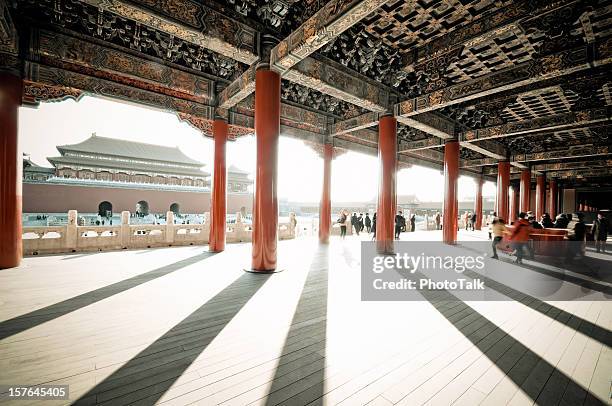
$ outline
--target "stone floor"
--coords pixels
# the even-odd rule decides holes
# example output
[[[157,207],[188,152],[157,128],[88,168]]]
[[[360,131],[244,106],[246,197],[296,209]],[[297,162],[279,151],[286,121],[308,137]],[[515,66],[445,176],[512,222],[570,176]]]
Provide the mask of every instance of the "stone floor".
[[[0,272],[0,384],[30,385],[49,383],[70,384],[70,403],[119,405],[126,404],[277,405],[336,404],[409,405],[596,404],[609,403],[612,372],[612,301],[543,302],[498,283],[495,288],[515,300],[492,302],[449,301],[443,294],[420,302],[365,302],[360,300],[360,242],[368,236],[333,239],[328,247],[320,246],[313,238],[279,242],[279,262],[285,271],[270,275],[245,274],[242,269],[249,266],[250,244],[230,244],[225,252],[212,255],[202,246],[25,258],[21,267]],[[610,292],[612,265],[591,276],[576,269],[558,273],[584,288]],[[404,233],[406,240],[440,240],[441,232]],[[486,239],[486,233],[461,232],[460,239]],[[612,257],[589,253],[589,257],[612,264]],[[69,401],[50,401],[46,404],[65,404]],[[35,401],[14,401],[24,406]]]

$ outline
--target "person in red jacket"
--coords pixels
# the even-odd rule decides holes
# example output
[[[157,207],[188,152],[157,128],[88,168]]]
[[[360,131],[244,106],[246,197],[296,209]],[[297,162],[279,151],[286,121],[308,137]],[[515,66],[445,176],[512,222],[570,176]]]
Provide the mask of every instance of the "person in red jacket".
[[[521,264],[523,258],[524,248],[526,250],[529,239],[530,233],[532,228],[527,218],[527,213],[523,212],[519,213],[519,220],[514,223],[514,228],[511,235],[510,239],[516,252],[517,257],[515,262]]]

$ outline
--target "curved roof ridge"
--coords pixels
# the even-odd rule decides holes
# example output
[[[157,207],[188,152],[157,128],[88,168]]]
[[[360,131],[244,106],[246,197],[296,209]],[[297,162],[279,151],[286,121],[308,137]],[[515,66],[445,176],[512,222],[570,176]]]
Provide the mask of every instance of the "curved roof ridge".
[[[69,150],[79,151],[109,155],[128,157],[185,164],[197,166],[206,166],[203,162],[190,158],[182,151],[178,145],[172,146],[165,146],[157,144],[127,140],[109,137],[104,137],[93,133],[88,138],[80,142],[73,144],[68,144],[57,146],[58,151]]]

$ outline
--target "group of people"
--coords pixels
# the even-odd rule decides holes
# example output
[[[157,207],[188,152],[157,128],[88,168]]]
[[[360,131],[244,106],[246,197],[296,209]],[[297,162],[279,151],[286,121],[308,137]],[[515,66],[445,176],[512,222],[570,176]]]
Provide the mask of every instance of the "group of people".
[[[340,234],[342,238],[345,238],[348,228],[351,227],[352,232],[358,235],[365,230],[368,234],[373,233],[372,239],[375,239],[376,235],[376,214],[375,212],[371,218],[367,212],[364,217],[363,213],[358,214],[354,212],[350,216],[348,211],[342,210],[338,219],[337,220],[340,226]],[[394,220],[395,228],[395,239],[399,239],[401,232],[408,231],[414,232],[416,228],[416,214],[411,214],[407,220],[400,209],[396,215]]]
[[[368,234],[374,229],[374,236],[376,232],[376,212],[371,219],[369,213],[365,213],[365,218],[362,212],[358,216],[356,212],[353,212],[349,217],[349,212],[345,210],[342,210],[339,217],[337,221],[340,224],[341,238],[345,238],[347,230],[347,227],[351,227],[351,229],[354,233],[358,235],[365,229]]]
[[[558,215],[553,223],[548,213],[544,213],[539,223],[532,212],[520,212],[517,220],[512,223],[513,228],[509,236],[516,258],[515,263],[522,263],[526,251],[530,257],[534,257],[533,247],[529,244],[530,234],[533,229],[555,228],[564,229],[571,227],[568,236],[570,243],[565,253],[566,260],[571,261],[577,256],[584,257],[584,242],[586,238],[587,230],[583,213],[577,213],[575,222],[572,215],[564,213]],[[610,229],[610,222],[600,211],[593,223],[591,234],[595,242],[597,252],[606,252],[606,242]],[[498,259],[497,246],[502,240],[506,231],[506,221],[493,213],[494,218],[490,226],[489,238],[493,237],[492,248],[492,258]]]
[[[475,231],[475,226],[477,219],[477,214],[475,213],[465,211],[463,216],[463,220],[465,227],[466,231]]]

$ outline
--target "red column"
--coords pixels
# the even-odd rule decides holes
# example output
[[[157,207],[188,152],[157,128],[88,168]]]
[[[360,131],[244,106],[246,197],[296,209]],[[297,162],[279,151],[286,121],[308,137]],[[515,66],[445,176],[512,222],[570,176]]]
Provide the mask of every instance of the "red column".
[[[396,208],[396,180],[397,158],[397,122],[394,116],[385,116],[379,119],[379,131],[378,154],[380,168],[378,201],[377,214],[377,227],[376,231],[377,249],[379,253],[394,253],[394,224]]]
[[[476,195],[474,211],[477,217],[476,216],[475,230],[481,230],[482,226],[482,215],[483,217],[482,208],[482,190],[484,181],[482,178],[478,178],[476,184]]]
[[[22,226],[21,222],[22,204],[22,164],[18,146],[18,108],[21,102],[22,82],[20,78],[6,73],[0,73],[0,269],[19,266],[22,256]]]
[[[518,216],[518,201],[517,186],[509,186],[509,214],[508,218],[502,217],[509,224],[516,220]]]
[[[456,140],[450,140],[445,142],[444,151],[444,181],[445,183],[443,209],[443,241],[448,244],[455,244],[457,238],[458,216],[458,200],[457,189],[459,170],[459,142]]]
[[[519,208],[520,212],[526,212],[530,210],[530,194],[531,188],[530,184],[531,180],[531,173],[530,169],[524,169],[521,171],[520,186],[520,206]]]
[[[214,154],[214,174],[211,204],[211,222],[209,242],[209,250],[215,252],[222,252],[225,248],[226,222],[226,144],[228,132],[228,123],[224,120],[218,119],[213,121],[213,134],[215,147]]]
[[[331,165],[333,153],[333,146],[330,144],[325,144],[323,154],[324,167],[323,176],[323,187],[320,205],[319,222],[319,239],[321,243],[328,243],[329,239],[331,222],[331,202],[330,198],[331,190]]]
[[[541,174],[536,176],[536,219],[538,222],[541,218],[545,211],[546,191],[546,180],[545,175]]]
[[[277,174],[278,146],[280,131],[280,76],[277,72],[266,69],[259,69],[256,73],[255,100],[255,131],[257,143],[257,155],[255,189],[253,211],[252,254],[252,270],[258,272],[267,272],[276,270],[277,260],[278,207],[277,192]]]
[[[496,198],[496,202],[495,206],[498,217],[508,220],[509,211],[508,206],[508,193],[509,189],[510,167],[510,163],[507,161],[498,162],[497,193]]]
[[[553,222],[556,217],[557,213],[558,190],[556,181],[551,179],[549,182],[550,188],[549,193],[549,197],[548,212]]]

